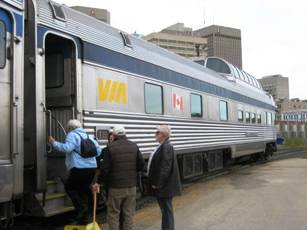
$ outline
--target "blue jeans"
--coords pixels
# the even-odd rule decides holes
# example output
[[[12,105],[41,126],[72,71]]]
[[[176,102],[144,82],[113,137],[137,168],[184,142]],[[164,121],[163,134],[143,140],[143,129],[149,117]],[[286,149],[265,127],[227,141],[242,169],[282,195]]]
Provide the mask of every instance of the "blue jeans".
[[[162,230],[174,230],[174,219],[172,203],[172,198],[157,198],[158,203],[162,214]]]

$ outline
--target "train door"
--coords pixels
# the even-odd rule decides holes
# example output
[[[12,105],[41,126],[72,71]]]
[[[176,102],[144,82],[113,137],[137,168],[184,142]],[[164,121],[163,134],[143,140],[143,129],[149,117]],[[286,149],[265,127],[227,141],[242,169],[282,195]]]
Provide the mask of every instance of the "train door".
[[[0,112],[1,116],[0,123],[0,175],[7,175],[8,177],[12,177],[12,172],[7,174],[8,167],[11,163],[11,159],[12,143],[11,138],[12,132],[11,133],[12,124],[11,126],[12,121],[11,117],[12,109],[12,97],[11,99],[12,91],[12,76],[11,61],[6,57],[8,56],[7,51],[10,46],[11,39],[10,39],[12,28],[12,24],[10,18],[6,12],[0,8],[0,98]],[[11,199],[11,187],[7,187],[4,189],[0,188],[0,202],[7,201]],[[7,180],[12,180],[12,178],[8,178],[4,178],[6,186],[8,182]],[[1,180],[1,182],[1,188],[3,185]]]
[[[47,115],[46,118],[46,126],[47,136],[49,135],[53,136],[56,140],[63,142],[66,134],[65,127],[69,120],[76,118],[76,48],[73,41],[53,34],[48,34],[45,39],[45,95]],[[65,155],[62,153],[56,152],[51,148],[48,149],[47,170],[47,180],[53,180],[59,178],[64,179],[66,172],[64,161]]]
[[[14,93],[13,66],[13,58],[12,54],[13,50],[13,37],[14,31],[13,29],[14,23],[10,13],[0,7],[0,117],[1,115],[0,124],[0,176],[1,174],[0,183],[0,228],[6,226],[10,217],[12,216],[10,202],[13,198],[14,188],[14,167],[13,161],[14,156],[13,152],[16,150],[14,143],[14,136],[17,131],[13,129],[16,119],[13,118],[16,115],[17,105],[15,110],[13,98]]]

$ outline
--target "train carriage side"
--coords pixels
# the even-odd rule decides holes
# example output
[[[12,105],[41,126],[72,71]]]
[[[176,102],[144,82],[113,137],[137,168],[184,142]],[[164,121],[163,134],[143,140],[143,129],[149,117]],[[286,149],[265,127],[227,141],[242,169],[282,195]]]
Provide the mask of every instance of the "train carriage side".
[[[139,145],[143,154],[148,155],[156,146],[154,134],[155,129],[158,124],[168,124],[172,127],[173,133],[171,139],[180,158],[183,178],[188,178],[205,173],[208,168],[211,172],[224,166],[224,161],[248,155],[265,152],[267,143],[274,143],[274,127],[272,123],[268,124],[265,117],[270,115],[274,111],[245,104],[226,98],[208,94],[202,92],[139,76],[108,69],[94,67],[89,64],[84,64],[84,75],[87,89],[84,89],[84,95],[88,95],[84,101],[84,125],[88,132],[96,134],[106,126],[111,127],[117,124],[121,124],[127,128],[128,137]],[[241,112],[253,114],[253,118],[249,122],[243,117],[241,122],[237,114]],[[86,92],[96,87],[97,91]],[[119,95],[117,102],[115,95]],[[93,71],[96,77],[92,78]]]
[[[14,48],[13,59],[6,58],[6,67],[0,70],[1,75],[16,81],[0,82],[0,87],[16,93],[10,98],[6,94],[6,104],[0,104],[0,109],[5,108],[9,122],[0,125],[9,125],[17,127],[16,120],[20,129],[10,128],[19,135],[18,145],[12,133],[6,148],[19,150],[0,152],[0,157],[5,156],[5,162],[0,159],[0,168],[6,164],[10,171],[6,174],[11,177],[14,185],[8,183],[5,198],[24,192],[25,211],[27,215],[42,216],[47,217],[72,210],[71,204],[65,193],[62,182],[67,174],[64,162],[65,155],[46,147],[46,137],[50,134],[63,141],[66,135],[64,126],[69,119],[76,118],[82,120],[85,128],[90,134],[96,136],[101,145],[105,145],[105,132],[108,128],[118,124],[124,125],[127,130],[128,138],[137,143],[146,158],[156,146],[154,135],[157,124],[169,124],[173,131],[171,140],[177,152],[182,178],[187,179],[223,168],[228,160],[267,151],[268,146],[274,145],[275,132],[271,116],[274,112],[274,103],[262,90],[230,80],[219,74],[181,57],[111,27],[88,16],[52,1],[42,0],[27,0],[24,38],[24,110],[24,164],[21,132],[23,123],[22,70],[12,67],[17,65],[19,56],[22,67],[23,49],[22,37],[15,28],[14,40],[11,32],[5,33],[8,37],[6,46]],[[20,0],[7,0],[16,11],[16,5]],[[6,5],[0,2],[0,10],[7,9]],[[2,32],[1,22],[4,13],[0,13],[0,32]],[[21,18],[14,15],[15,20]]]
[[[77,64],[72,65],[67,62],[63,67],[74,71],[64,75],[64,80],[68,78],[74,93],[64,90],[68,94],[65,100],[59,100],[60,105],[56,105],[54,96],[60,96],[59,89],[46,89],[46,98],[50,95],[50,106],[60,107],[62,112],[52,112],[61,123],[65,123],[71,117],[83,118],[85,128],[93,135],[99,137],[106,127],[122,124],[127,128],[129,138],[138,143],[142,151],[147,156],[156,144],[153,136],[156,125],[163,123],[169,123],[173,129],[172,141],[178,153],[186,164],[194,165],[193,171],[204,171],[204,166],[199,167],[200,162],[210,158],[212,162],[219,162],[208,167],[213,170],[222,167],[221,160],[225,154],[230,159],[265,151],[267,143],[274,142],[274,129],[272,124],[266,124],[265,119],[266,114],[274,113],[274,105],[262,90],[249,88],[235,82],[228,81],[225,77],[144,41],[126,34],[96,20],[66,7],[56,4],[52,5],[48,2],[43,0],[37,0],[38,20],[38,34],[54,32],[52,36],[61,36],[73,42],[71,44],[77,55]],[[261,116],[260,122],[242,122],[238,120],[238,111],[241,107],[242,111]],[[46,55],[57,56],[56,54],[49,54],[43,42],[39,42],[42,55],[38,58],[46,61]],[[63,138],[60,125],[53,121],[52,132]],[[60,153],[56,160],[53,154],[48,154],[48,162],[62,162]],[[49,165],[59,165],[48,163],[49,176],[56,171],[64,171],[57,168],[51,169]],[[51,46],[58,46],[58,41],[53,37],[50,42]],[[187,172],[184,177],[189,177],[195,175],[189,173],[189,167],[183,166]],[[52,84],[61,83],[61,79],[54,78]],[[63,107],[71,112],[63,114]],[[52,75],[59,76],[58,72]]]
[[[0,182],[0,228],[9,226],[12,222],[12,217],[13,213],[17,215],[22,212],[21,207],[22,205],[21,200],[23,192],[23,115],[23,51],[23,0],[5,0],[0,2],[0,94],[1,98],[0,103],[0,115],[1,113],[0,128],[1,132],[0,137],[0,173],[1,177]]]

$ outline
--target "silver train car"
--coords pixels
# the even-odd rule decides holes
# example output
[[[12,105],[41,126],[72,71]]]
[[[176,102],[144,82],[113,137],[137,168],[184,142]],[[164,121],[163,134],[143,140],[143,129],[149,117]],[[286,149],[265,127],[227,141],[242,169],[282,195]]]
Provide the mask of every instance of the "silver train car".
[[[122,124],[127,130],[128,138],[137,143],[146,158],[157,144],[154,137],[155,127],[160,124],[169,124],[173,130],[171,140],[177,153],[182,179],[187,179],[223,168],[228,163],[247,156],[270,155],[275,149],[276,132],[274,126],[275,105],[271,97],[264,92],[256,79],[243,71],[218,58],[209,58],[204,62],[199,64],[174,54],[62,5],[48,0],[1,0],[0,5],[0,105],[1,116],[0,125],[0,219],[2,227],[8,226],[17,215],[50,216],[73,210],[71,205],[65,194],[62,181],[67,173],[64,164],[64,155],[49,148],[46,143],[47,135],[53,135],[57,139],[63,141],[65,137],[64,126],[69,119],[76,118],[82,121],[85,129],[98,140],[101,145],[105,145],[107,130],[117,124]]]

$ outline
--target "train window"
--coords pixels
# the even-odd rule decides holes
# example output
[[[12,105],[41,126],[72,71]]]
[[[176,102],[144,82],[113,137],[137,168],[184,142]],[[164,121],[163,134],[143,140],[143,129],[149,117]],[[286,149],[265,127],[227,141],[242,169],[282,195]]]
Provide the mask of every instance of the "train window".
[[[6,61],[6,29],[5,25],[3,21],[0,21],[0,67],[1,69],[5,67]]]
[[[220,120],[225,121],[229,120],[228,119],[228,103],[225,101],[220,101],[219,105],[220,119]]]
[[[242,73],[245,79],[247,79],[247,82],[251,83],[249,76],[245,73],[247,72],[242,71]]]
[[[247,112],[246,111],[245,116],[246,123],[250,123],[251,119],[250,114],[251,113]]]
[[[48,53],[45,58],[46,60],[46,88],[48,89],[55,88],[59,88],[63,86],[64,84],[64,57],[62,53]]]
[[[256,114],[255,113],[251,113],[251,121],[252,123],[256,123]]]
[[[146,113],[153,114],[162,114],[163,112],[163,91],[161,86],[148,83],[145,83],[145,109]]]
[[[232,70],[232,72],[236,79],[237,78],[238,80],[239,76],[237,74],[235,69],[233,65],[230,65],[230,66]]]
[[[191,109],[191,117],[202,117],[202,96],[194,94],[191,94],[191,103],[190,101]]]
[[[242,80],[244,80],[244,79],[240,74],[240,72],[237,67],[234,67],[234,68],[236,72],[238,77]]]
[[[257,123],[260,124],[261,124],[261,114],[257,114]]]
[[[243,115],[243,111],[239,110],[238,113],[238,120],[239,122],[243,122],[244,120]]]
[[[273,124],[272,123],[272,114],[268,112],[266,112],[266,118],[267,116],[266,121],[268,122],[265,122],[269,125]]]
[[[66,17],[63,7],[60,5],[50,1],[49,3],[51,7],[53,13],[53,17],[56,19],[60,20],[64,22],[66,22]]]
[[[253,83],[252,77],[250,75],[246,74],[249,80],[249,82],[251,85],[255,85]]]
[[[241,69],[240,71],[237,67],[237,70],[241,79],[245,81],[248,81],[246,77],[245,77],[241,71]]]
[[[253,81],[253,85],[258,88],[258,87],[257,81],[252,75],[248,74],[252,80]]]
[[[194,60],[194,62],[199,64],[203,66],[204,66],[204,60]]]
[[[208,58],[206,63],[206,67],[219,73],[230,74],[231,74],[230,68],[229,68],[228,64],[221,60],[216,58]]]
[[[120,34],[122,37],[124,45],[128,47],[132,48],[132,44],[130,39],[128,35],[122,32],[120,32]]]

